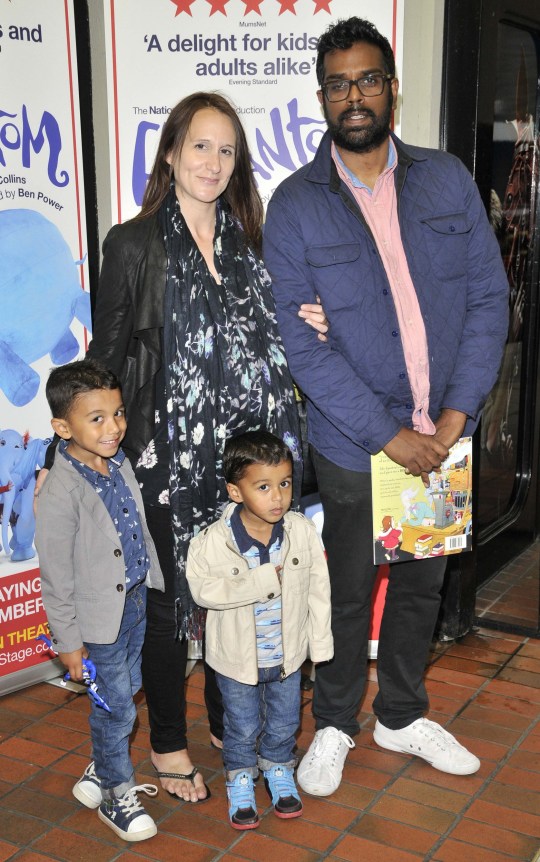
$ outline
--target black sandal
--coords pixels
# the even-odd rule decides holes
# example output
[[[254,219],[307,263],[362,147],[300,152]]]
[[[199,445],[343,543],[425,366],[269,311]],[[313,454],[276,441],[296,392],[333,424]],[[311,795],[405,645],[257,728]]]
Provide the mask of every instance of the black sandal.
[[[198,768],[194,767],[192,771],[188,774],[165,772],[161,772],[152,764],[159,778],[170,778],[190,781],[195,786],[194,778],[199,772]],[[205,782],[204,786],[206,790],[206,796],[196,802],[189,800],[190,804],[198,804],[206,802],[207,800],[211,798],[211,791]],[[168,791],[169,795],[181,801],[188,801],[183,799],[175,793]]]

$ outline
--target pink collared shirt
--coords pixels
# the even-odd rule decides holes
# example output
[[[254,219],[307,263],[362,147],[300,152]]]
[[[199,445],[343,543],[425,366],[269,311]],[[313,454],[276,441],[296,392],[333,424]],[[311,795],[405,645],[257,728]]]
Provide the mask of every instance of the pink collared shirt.
[[[412,416],[413,429],[420,432],[434,434],[435,427],[429,416],[429,397],[430,393],[428,348],[424,323],[415,289],[409,271],[401,236],[397,210],[397,198],[394,180],[394,172],[397,166],[397,155],[394,143],[389,139],[389,157],[387,167],[379,176],[372,190],[352,175],[345,166],[332,142],[332,156],[340,176],[352,193],[373,235],[388,278],[396,310],[408,377],[410,382],[414,404]]]

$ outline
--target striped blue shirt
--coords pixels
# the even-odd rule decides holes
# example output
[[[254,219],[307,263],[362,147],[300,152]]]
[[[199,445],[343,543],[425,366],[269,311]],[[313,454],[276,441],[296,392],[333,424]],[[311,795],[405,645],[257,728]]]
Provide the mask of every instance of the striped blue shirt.
[[[281,595],[274,599],[254,604],[258,662],[258,667],[271,667],[282,664],[283,652],[281,622]],[[246,560],[250,569],[270,562],[276,566],[281,565],[281,551],[283,539],[283,518],[274,525],[268,545],[264,545],[248,534],[240,517],[241,505],[237,505],[233,511],[228,523],[234,543],[239,551]]]

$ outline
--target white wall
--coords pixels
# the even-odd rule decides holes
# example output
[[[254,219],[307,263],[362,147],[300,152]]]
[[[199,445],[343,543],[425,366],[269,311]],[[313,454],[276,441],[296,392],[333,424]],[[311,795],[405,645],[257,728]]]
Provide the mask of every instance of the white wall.
[[[441,98],[444,16],[444,0],[404,0],[404,52],[400,85],[401,133],[404,141],[411,144],[439,148],[439,126]]]

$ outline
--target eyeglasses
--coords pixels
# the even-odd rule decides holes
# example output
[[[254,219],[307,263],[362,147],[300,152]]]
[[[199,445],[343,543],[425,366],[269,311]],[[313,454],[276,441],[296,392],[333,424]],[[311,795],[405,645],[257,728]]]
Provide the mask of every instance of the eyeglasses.
[[[361,94],[365,97],[375,97],[381,95],[384,89],[386,82],[393,80],[393,76],[389,74],[385,75],[379,74],[371,74],[354,80],[333,80],[321,86],[322,91],[329,102],[337,102],[342,101],[348,98],[352,84],[356,85]]]

